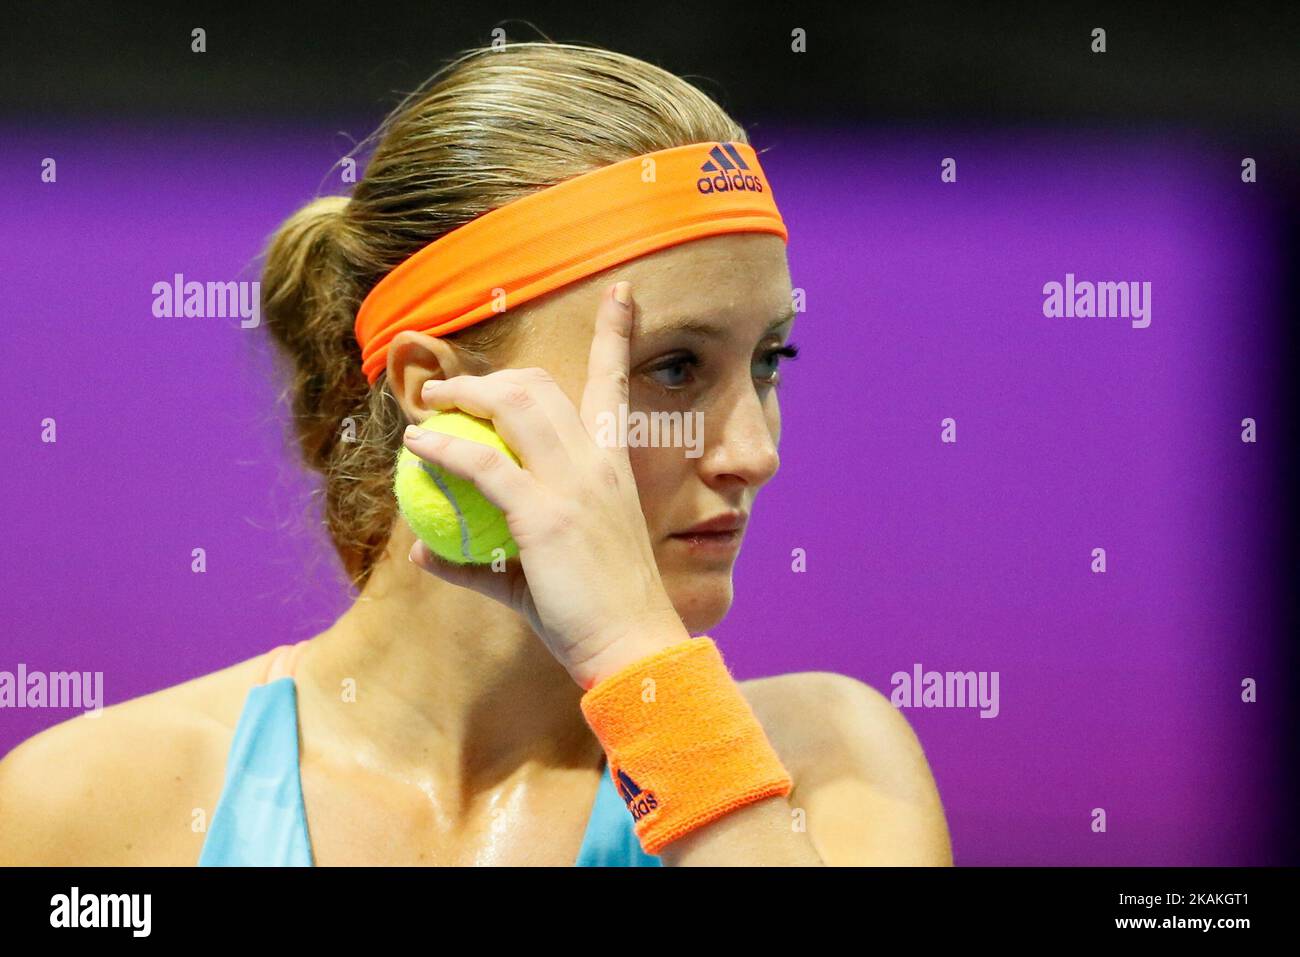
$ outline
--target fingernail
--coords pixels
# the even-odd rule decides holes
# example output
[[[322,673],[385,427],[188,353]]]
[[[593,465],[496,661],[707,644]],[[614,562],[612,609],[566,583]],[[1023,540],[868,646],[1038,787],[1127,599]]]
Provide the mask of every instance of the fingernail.
[[[440,380],[429,379],[422,385],[422,394],[426,396],[432,393],[435,388],[440,384]]]
[[[629,306],[631,303],[631,286],[629,281],[621,281],[614,287],[614,299],[624,306]]]
[[[415,425],[408,425],[405,430],[405,438],[415,440],[413,439],[418,439],[425,434],[425,430]]]

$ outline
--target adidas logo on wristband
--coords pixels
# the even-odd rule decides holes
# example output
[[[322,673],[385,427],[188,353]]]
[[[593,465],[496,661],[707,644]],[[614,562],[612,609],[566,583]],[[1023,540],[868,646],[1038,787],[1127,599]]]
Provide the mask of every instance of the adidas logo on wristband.
[[[653,791],[643,791],[625,771],[620,768],[617,772],[618,784],[618,791],[632,815],[634,820],[638,821],[645,815],[659,806]]]

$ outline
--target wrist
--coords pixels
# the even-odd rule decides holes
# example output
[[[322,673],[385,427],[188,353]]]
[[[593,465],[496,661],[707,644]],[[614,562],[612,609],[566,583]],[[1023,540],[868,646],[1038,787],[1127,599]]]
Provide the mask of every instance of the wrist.
[[[690,633],[678,622],[675,627],[671,624],[647,627],[639,629],[612,643],[584,664],[573,676],[585,692],[634,664],[669,647],[692,639]]]
[[[611,776],[634,821],[634,831],[646,854],[657,854],[662,847],[732,811],[775,795],[788,796],[794,787],[792,779],[712,639],[706,636],[678,642],[609,676],[582,695],[582,714],[604,749]]]

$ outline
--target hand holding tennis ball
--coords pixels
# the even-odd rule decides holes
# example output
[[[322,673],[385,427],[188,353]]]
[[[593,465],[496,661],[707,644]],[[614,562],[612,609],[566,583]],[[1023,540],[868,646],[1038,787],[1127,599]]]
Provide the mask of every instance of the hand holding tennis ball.
[[[613,414],[627,402],[633,313],[630,295],[620,302],[610,291],[601,296],[580,411],[544,369],[504,369],[485,376],[466,375],[428,381],[423,392],[424,405],[450,415],[434,416],[430,430],[408,427],[394,483],[404,514],[420,538],[410,553],[411,560],[446,581],[474,590],[524,615],[551,652],[585,690],[627,665],[690,637],[662,583],[626,446],[604,447],[596,441],[602,412]],[[501,546],[510,560],[493,564],[492,548]],[[412,459],[430,468],[411,467]],[[454,486],[443,474],[461,480]]]
[[[509,531],[504,512],[485,498],[471,482],[457,476],[438,465],[422,460],[405,446],[399,454],[395,471],[394,490],[401,511],[415,533],[436,556],[451,562],[465,564],[482,564],[518,555],[518,548]],[[454,436],[498,450],[518,465],[519,460],[500,437],[491,422],[459,411],[440,411],[420,423],[423,429]]]

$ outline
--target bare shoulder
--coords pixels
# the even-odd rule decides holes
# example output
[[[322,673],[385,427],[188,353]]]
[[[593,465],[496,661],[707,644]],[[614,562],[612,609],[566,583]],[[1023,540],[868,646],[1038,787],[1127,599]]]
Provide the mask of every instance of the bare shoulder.
[[[742,689],[795,783],[789,803],[806,811],[808,831],[827,864],[952,864],[950,836],[936,784],[920,741],[903,713],[882,693],[856,678],[832,672],[798,672],[741,682]]]
[[[195,864],[205,833],[192,822],[211,819],[224,777],[224,761],[246,691],[260,678],[261,655],[216,672],[59,723],[22,742],[0,761],[0,818],[16,826],[0,828],[0,865],[90,865]]]
[[[858,679],[832,672],[798,672],[748,680],[739,684],[791,774],[829,762],[838,762],[855,755],[883,773],[884,765],[919,753],[920,744],[904,716],[880,692]]]

